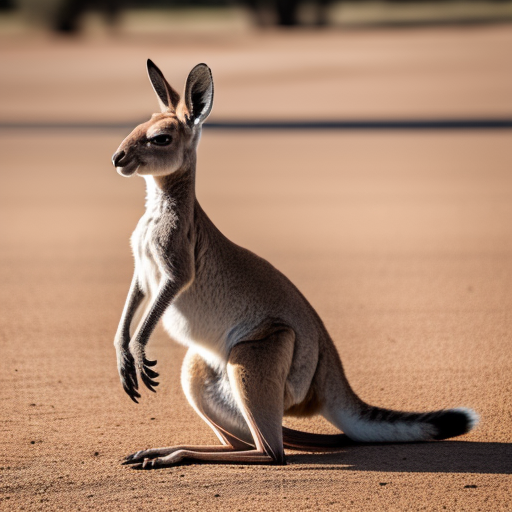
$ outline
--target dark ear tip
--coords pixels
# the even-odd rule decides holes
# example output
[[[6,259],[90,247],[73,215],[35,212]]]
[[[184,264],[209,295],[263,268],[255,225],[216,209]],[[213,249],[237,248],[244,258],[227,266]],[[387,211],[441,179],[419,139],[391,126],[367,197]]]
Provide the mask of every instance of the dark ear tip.
[[[194,72],[198,71],[203,70],[207,71],[210,75],[211,77],[212,73],[210,68],[207,64],[203,63],[199,63],[192,69],[191,73]]]
[[[157,75],[161,77],[162,78],[164,78],[163,75],[161,71],[158,67],[152,60],[148,58],[147,61],[147,72],[149,76],[151,81],[152,81],[154,76]]]

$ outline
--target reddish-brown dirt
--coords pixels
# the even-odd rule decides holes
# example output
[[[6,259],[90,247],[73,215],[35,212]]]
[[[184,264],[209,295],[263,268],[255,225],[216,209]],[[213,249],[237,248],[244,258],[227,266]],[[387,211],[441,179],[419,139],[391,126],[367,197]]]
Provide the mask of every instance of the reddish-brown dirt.
[[[143,210],[144,184],[140,178],[121,179],[110,164],[110,157],[126,133],[122,131],[3,130],[0,140],[0,315],[1,371],[0,504],[1,510],[221,510],[225,511],[328,510],[512,510],[512,156],[510,131],[237,132],[205,130],[199,151],[198,198],[206,211],[227,237],[265,257],[291,278],[316,307],[337,345],[353,388],[368,402],[386,407],[417,411],[468,405],[482,416],[478,429],[460,439],[426,444],[353,447],[331,454],[289,454],[287,467],[194,465],[147,472],[133,471],[118,463],[124,455],[146,447],[216,442],[215,436],[188,405],[178,383],[184,350],[159,330],[150,342],[149,356],[157,358],[161,384],[156,394],[144,393],[139,406],[130,401],[119,384],[112,341],[133,270],[128,238]],[[180,90],[187,71],[200,60],[210,63],[216,79],[215,119],[483,117],[512,115],[512,30],[506,26],[459,29],[268,34],[181,41],[163,38],[102,40],[1,39],[0,113],[2,121],[116,121],[146,119],[157,106],[145,76],[144,60],[150,56]],[[334,432],[324,420],[315,419],[287,421],[288,425],[318,432]]]

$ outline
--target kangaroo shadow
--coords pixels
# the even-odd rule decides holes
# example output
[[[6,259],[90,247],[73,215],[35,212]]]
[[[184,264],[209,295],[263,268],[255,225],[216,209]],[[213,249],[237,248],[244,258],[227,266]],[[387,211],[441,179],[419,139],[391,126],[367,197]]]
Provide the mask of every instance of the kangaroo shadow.
[[[288,464],[296,470],[317,470],[334,469],[355,471],[441,473],[512,474],[512,444],[508,443],[465,442],[447,441],[439,442],[404,444],[378,444],[349,446],[340,451],[318,454],[293,454],[287,456]]]

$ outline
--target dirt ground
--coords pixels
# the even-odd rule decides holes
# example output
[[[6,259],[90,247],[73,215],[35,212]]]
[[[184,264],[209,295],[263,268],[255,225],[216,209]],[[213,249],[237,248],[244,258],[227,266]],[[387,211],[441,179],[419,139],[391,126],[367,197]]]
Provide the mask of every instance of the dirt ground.
[[[455,440],[423,444],[351,447],[333,454],[289,453],[287,467],[196,465],[146,472],[134,471],[119,464],[124,455],[146,447],[215,443],[215,436],[188,405],[178,382],[184,350],[159,330],[150,341],[149,356],[157,358],[161,383],[156,394],[145,393],[137,406],[123,392],[117,375],[113,339],[133,270],[128,238],[143,210],[144,184],[140,178],[121,179],[109,159],[126,133],[121,130],[3,130],[0,139],[0,334],[2,371],[0,375],[0,510],[208,510],[212,511],[389,510],[511,511],[512,507],[512,131],[204,131],[199,153],[198,198],[210,217],[229,238],[263,256],[290,277],[318,311],[339,348],[350,383],[365,401],[385,407],[420,411],[456,406],[474,407],[482,419],[476,431]],[[211,65],[217,85],[213,119],[363,119],[512,116],[512,27],[502,26],[408,30],[299,32],[212,36],[81,39],[70,41],[40,37],[0,37],[0,121],[44,122],[59,121],[138,121],[150,116],[157,104],[144,72],[145,59],[150,56],[179,90],[190,67],[203,60]],[[311,431],[334,432],[321,418],[287,421],[288,425]]]

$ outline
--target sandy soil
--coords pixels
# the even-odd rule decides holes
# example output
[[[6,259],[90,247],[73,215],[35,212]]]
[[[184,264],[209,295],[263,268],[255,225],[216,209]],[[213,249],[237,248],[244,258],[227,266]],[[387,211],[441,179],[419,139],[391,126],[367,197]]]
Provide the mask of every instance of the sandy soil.
[[[420,411],[452,406],[470,406],[482,416],[479,429],[457,440],[425,444],[354,447],[330,454],[289,454],[286,467],[196,465],[139,473],[118,464],[123,455],[145,447],[216,442],[214,435],[186,403],[178,381],[184,350],[160,331],[151,339],[150,354],[158,359],[161,376],[157,395],[145,393],[139,406],[132,403],[119,386],[112,342],[133,269],[127,240],[143,210],[144,188],[141,179],[122,180],[110,165],[110,157],[126,133],[114,132],[3,131],[0,140],[0,305],[1,375],[0,510],[458,510],[512,510],[512,183],[511,132],[204,132],[200,150],[197,197],[224,234],[270,260],[294,281],[320,313],[337,344],[352,386],[366,400],[380,406]],[[143,71],[145,57],[153,57],[179,88],[191,65],[207,60],[218,77],[215,115],[220,118],[341,118],[512,115],[511,28],[503,27],[334,33],[276,34],[177,43],[172,39],[74,41],[34,39],[1,41],[0,109],[2,120],[128,120],[148,117],[156,105]],[[288,425],[318,432],[334,431],[323,419],[286,421]]]

